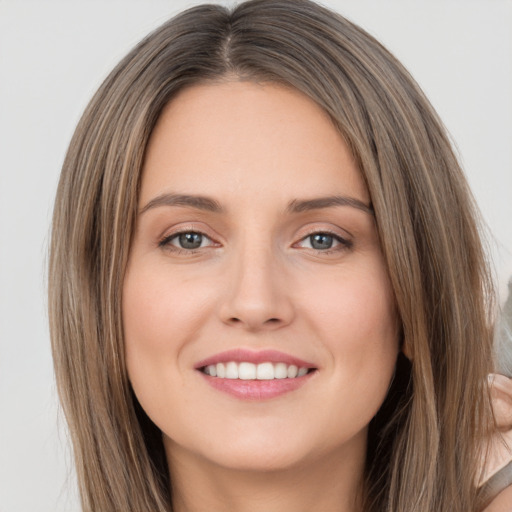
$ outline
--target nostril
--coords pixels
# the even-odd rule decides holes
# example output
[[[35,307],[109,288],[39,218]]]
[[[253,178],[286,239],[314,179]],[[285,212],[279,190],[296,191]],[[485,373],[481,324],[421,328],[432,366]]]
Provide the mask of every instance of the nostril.
[[[281,324],[282,320],[276,317],[273,317],[263,321],[260,325],[262,326],[266,325],[268,326]],[[232,317],[227,320],[228,324],[237,325],[247,323],[248,326],[251,322],[245,322],[241,319],[237,317]]]

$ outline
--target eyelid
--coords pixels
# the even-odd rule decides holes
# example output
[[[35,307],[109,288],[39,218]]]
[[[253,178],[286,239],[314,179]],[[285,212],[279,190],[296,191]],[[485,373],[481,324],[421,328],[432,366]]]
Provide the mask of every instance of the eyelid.
[[[310,223],[299,230],[299,236],[301,240],[310,236],[314,234],[323,233],[329,234],[335,237],[343,240],[348,242],[353,239],[353,235],[348,231],[337,226],[335,226],[330,223]]]
[[[218,241],[218,238],[210,233],[211,230],[202,226],[200,227],[191,223],[181,223],[170,229],[166,230],[164,235],[160,236],[157,240],[157,245],[159,248],[166,249],[175,253],[191,254],[212,247],[221,247],[222,243]],[[348,237],[340,234],[341,228],[337,229],[315,225],[308,228],[301,233],[299,238],[291,247],[300,248],[299,245],[308,238],[316,234],[326,234],[333,237],[337,242],[335,247],[327,249],[316,249],[312,247],[304,247],[303,249],[312,251],[316,253],[328,254],[332,252],[337,252],[349,249],[353,247],[352,235],[346,231]],[[201,235],[209,241],[208,245],[192,249],[185,249],[172,244],[170,241],[185,233],[197,233]]]
[[[291,246],[293,247],[297,247],[297,245],[304,241],[308,238],[316,234],[326,234],[332,236],[339,244],[339,246],[323,250],[319,249],[309,248],[302,248],[304,249],[313,251],[316,253],[328,254],[332,252],[336,252],[345,250],[349,249],[353,247],[353,241],[351,240],[351,236],[347,231],[348,237],[341,235],[338,231],[331,228],[324,228],[317,226],[309,228],[304,234],[301,234],[300,239]]]
[[[189,254],[211,247],[217,247],[221,246],[221,243],[217,241],[215,237],[210,233],[211,230],[191,224],[185,224],[181,223],[170,230],[166,230],[164,235],[157,238],[157,245],[159,248],[166,249],[170,251],[178,253],[180,252]],[[205,246],[194,249],[186,249],[170,244],[170,241],[185,233],[197,233],[208,239],[211,243]]]
[[[213,243],[207,245],[207,246],[212,245],[215,243],[209,236],[204,233],[197,231],[185,230],[187,231],[181,231],[173,233],[163,238],[159,243],[160,246],[169,245],[176,248],[182,250],[186,250],[172,243],[172,242],[177,239],[183,234],[192,234],[192,233],[196,234],[201,235],[202,239],[206,239]],[[187,249],[187,251],[197,250],[206,247],[202,245],[196,249]]]

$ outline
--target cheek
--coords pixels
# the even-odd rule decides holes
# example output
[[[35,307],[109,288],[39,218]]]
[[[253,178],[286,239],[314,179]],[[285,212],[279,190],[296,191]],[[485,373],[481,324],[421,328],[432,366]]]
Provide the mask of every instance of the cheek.
[[[208,286],[204,281],[201,288],[190,286],[171,276],[161,272],[152,271],[150,266],[149,269],[139,268],[135,271],[128,270],[124,283],[123,296],[123,324],[128,356],[132,350],[152,351],[159,353],[169,352],[171,346],[173,354],[189,339],[193,337],[207,309]]]
[[[389,280],[382,264],[373,264],[358,268],[342,269],[336,274],[332,272],[328,279],[317,279],[314,288],[306,283],[302,295],[308,298],[303,305],[304,315],[310,315],[333,352],[350,351],[366,353],[372,350],[389,350],[397,345],[399,323],[393,294]],[[314,294],[305,292],[306,287],[314,290]]]
[[[188,405],[183,392],[173,394],[172,390],[185,390],[188,384],[187,377],[190,364],[189,349],[199,337],[199,332],[208,316],[208,304],[210,303],[209,280],[203,279],[200,286],[194,285],[194,281],[184,276],[184,272],[172,272],[168,265],[155,263],[154,259],[134,258],[128,268],[124,279],[122,308],[125,354],[128,377],[134,392],[141,406],[156,425],[163,429],[174,424],[173,417],[176,411],[187,411]]]
[[[182,388],[187,368],[184,356],[186,349],[198,338],[198,331],[204,323],[208,308],[207,283],[203,281],[203,285],[200,289],[180,280],[178,276],[167,272],[159,266],[138,264],[128,268],[123,286],[123,325],[127,371],[133,389],[139,401],[151,418],[158,412],[172,409],[167,401],[175,396],[158,390]],[[172,403],[175,408],[181,405]]]
[[[361,418],[363,423],[369,421],[377,411],[385,397],[393,374],[398,352],[399,324],[394,298],[389,281],[383,265],[372,265],[359,269],[352,268],[350,272],[341,272],[331,279],[317,282],[316,299],[304,305],[304,310],[312,312],[309,318],[329,354],[329,365],[332,369],[332,390],[345,398],[344,403],[350,405],[352,418]],[[348,412],[347,408],[338,412],[343,415]]]

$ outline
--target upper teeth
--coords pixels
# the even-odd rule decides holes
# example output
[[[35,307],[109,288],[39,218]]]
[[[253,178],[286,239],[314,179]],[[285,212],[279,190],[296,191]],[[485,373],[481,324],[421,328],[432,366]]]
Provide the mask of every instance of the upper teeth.
[[[307,374],[308,368],[299,367],[293,364],[264,362],[257,365],[249,362],[232,362],[220,363],[209,365],[203,368],[203,372],[211,376],[230,379],[253,380],[266,380],[290,378],[300,377]]]

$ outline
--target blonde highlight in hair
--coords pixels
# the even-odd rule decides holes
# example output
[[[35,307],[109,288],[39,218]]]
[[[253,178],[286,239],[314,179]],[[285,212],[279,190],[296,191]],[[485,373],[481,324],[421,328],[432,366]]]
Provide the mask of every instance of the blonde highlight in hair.
[[[394,381],[384,405],[370,426],[367,462],[365,512],[467,512],[475,509],[478,445],[489,427],[490,409],[485,384],[491,365],[491,320],[493,292],[481,244],[475,205],[441,122],[415,82],[397,60],[372,37],[342,17],[307,0],[251,0],[230,10],[216,5],[198,6],[178,15],[148,36],[118,64],[92,99],[76,129],[64,163],[55,203],[50,259],[49,302],[52,345],[59,392],[72,437],[83,511],[172,511],[168,471],[159,431],[145,414],[132,393],[125,369],[121,309],[123,279],[136,219],[140,177],[147,143],[163,107],[182,89],[192,84],[229,79],[280,82],[305,93],[329,113],[357,160],[369,190],[402,325],[403,345],[413,362],[400,355]]]

